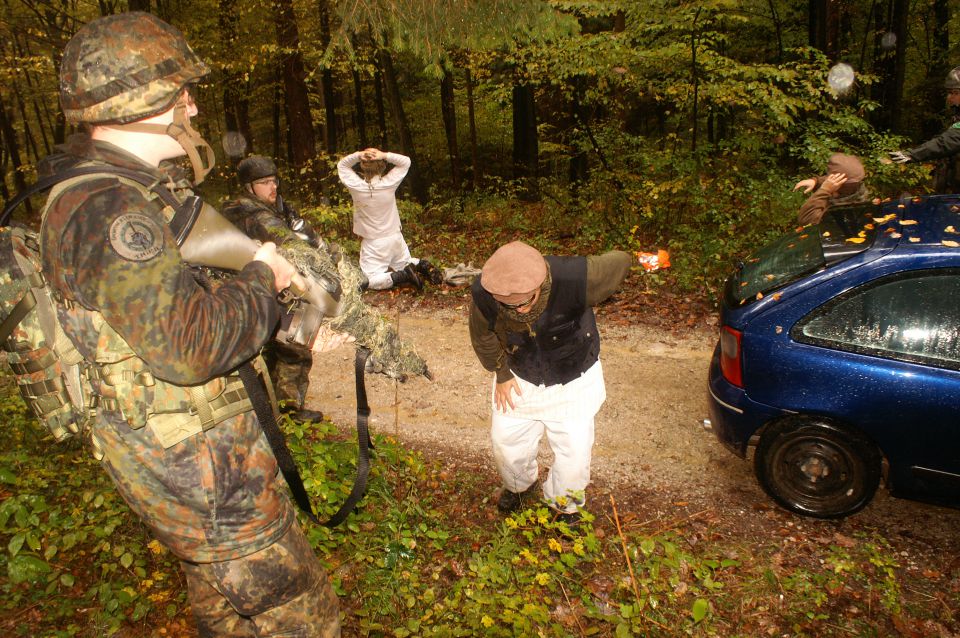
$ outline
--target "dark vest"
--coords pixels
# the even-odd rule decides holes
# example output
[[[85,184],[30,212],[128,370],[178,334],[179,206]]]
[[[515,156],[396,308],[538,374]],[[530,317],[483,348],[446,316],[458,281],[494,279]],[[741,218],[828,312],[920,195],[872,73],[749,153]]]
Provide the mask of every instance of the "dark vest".
[[[526,332],[506,332],[506,343],[500,342],[506,352],[510,368],[522,379],[535,384],[551,385],[567,383],[579,377],[598,360],[600,341],[592,308],[586,304],[586,257],[552,257],[548,256],[552,280],[548,304],[533,326],[533,335]],[[476,278],[472,286],[472,294],[474,301],[487,321],[490,330],[494,332],[499,312],[499,304],[480,284],[480,279]]]

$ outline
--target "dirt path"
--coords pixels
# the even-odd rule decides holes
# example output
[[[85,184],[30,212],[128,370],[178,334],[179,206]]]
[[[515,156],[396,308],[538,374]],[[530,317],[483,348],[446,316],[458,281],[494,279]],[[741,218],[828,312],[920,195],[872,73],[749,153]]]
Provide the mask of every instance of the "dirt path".
[[[931,562],[954,561],[960,569],[960,510],[947,509],[891,498],[882,489],[868,509],[843,521],[824,522],[801,519],[776,508],[757,485],[749,463],[734,456],[700,426],[707,412],[706,375],[715,340],[715,329],[705,324],[683,330],[683,336],[645,325],[617,326],[600,315],[598,321],[603,338],[601,355],[609,397],[598,415],[593,467],[595,486],[588,490],[588,499],[610,492],[623,501],[657,514],[676,516],[678,507],[685,511],[709,509],[726,524],[747,534],[770,534],[771,526],[849,534],[865,527],[878,527],[909,554],[925,554]],[[450,309],[404,310],[400,317],[400,334],[427,359],[436,381],[417,379],[401,385],[379,375],[368,376],[372,432],[389,434],[447,464],[489,472],[493,492],[496,480],[490,457],[489,426],[490,375],[478,364],[469,343],[464,305]],[[356,419],[353,389],[353,349],[345,348],[315,357],[309,406],[320,409],[347,430]],[[544,443],[540,454],[548,464],[549,456]],[[386,311],[395,320],[395,311]]]

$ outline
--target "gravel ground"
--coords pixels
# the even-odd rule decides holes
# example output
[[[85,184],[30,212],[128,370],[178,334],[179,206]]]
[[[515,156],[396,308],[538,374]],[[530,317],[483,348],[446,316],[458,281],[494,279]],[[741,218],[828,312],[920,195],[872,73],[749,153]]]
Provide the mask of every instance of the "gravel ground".
[[[703,322],[680,332],[643,325],[616,325],[601,314],[598,321],[603,338],[601,354],[609,398],[598,415],[593,465],[594,484],[588,491],[588,502],[605,508],[613,494],[621,511],[628,508],[649,519],[677,520],[706,513],[712,522],[746,537],[767,535],[776,531],[821,538],[873,529],[881,530],[910,567],[960,574],[960,511],[892,498],[882,489],[865,511],[841,521],[818,521],[794,516],[774,506],[754,480],[750,464],[733,455],[699,425],[707,415],[706,375],[715,340],[715,328]],[[385,310],[392,321],[399,321],[400,334],[426,358],[436,380],[414,379],[402,385],[378,375],[366,377],[372,413],[371,431],[390,435],[455,469],[484,472],[490,475],[491,497],[497,482],[490,457],[489,428],[489,375],[478,363],[469,344],[465,304],[449,308]],[[315,357],[309,405],[324,412],[347,431],[355,420],[352,348],[346,347]],[[543,443],[540,455],[549,464],[549,452]]]

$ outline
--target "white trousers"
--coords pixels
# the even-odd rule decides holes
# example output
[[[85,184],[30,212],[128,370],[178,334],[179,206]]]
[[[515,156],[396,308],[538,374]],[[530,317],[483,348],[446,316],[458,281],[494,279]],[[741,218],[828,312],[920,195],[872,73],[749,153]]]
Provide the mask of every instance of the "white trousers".
[[[419,263],[419,259],[411,257],[410,251],[400,231],[387,236],[376,239],[361,239],[359,263],[361,269],[368,279],[370,289],[379,290],[387,289],[393,287],[393,281],[389,274],[391,270],[397,271],[401,270],[409,263],[415,264]]]
[[[579,378],[565,385],[537,386],[517,378],[523,394],[516,403],[516,408],[503,413],[493,407],[491,429],[494,459],[505,488],[514,492],[522,492],[535,483],[539,472],[537,457],[540,442],[544,434],[555,458],[543,485],[543,497],[550,505],[561,511],[574,512],[585,503],[585,490],[589,482],[595,430],[595,415],[606,396],[600,361]]]

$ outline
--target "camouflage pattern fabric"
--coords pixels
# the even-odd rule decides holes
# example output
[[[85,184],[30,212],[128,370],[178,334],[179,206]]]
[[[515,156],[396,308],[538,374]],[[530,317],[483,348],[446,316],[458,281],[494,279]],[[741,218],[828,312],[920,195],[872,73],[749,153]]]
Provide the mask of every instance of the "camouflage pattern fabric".
[[[266,363],[270,377],[273,382],[277,401],[286,409],[300,410],[304,408],[306,397],[309,387],[309,375],[312,365],[312,352],[308,349],[292,344],[287,344],[276,341],[266,343],[262,355]]]
[[[101,461],[126,501],[156,536],[180,558],[195,562],[223,561],[241,557],[271,546],[286,530],[294,516],[283,482],[277,480],[277,464],[252,412],[237,415],[166,450],[148,426],[154,418],[191,409],[190,387],[201,383],[209,397],[227,384],[224,375],[255,356],[273,332],[279,317],[271,270],[256,261],[209,292],[200,286],[182,259],[166,224],[172,212],[142,187],[110,177],[95,177],[50,196],[40,234],[44,275],[59,296],[58,311],[63,329],[87,362],[102,373],[93,390],[113,400],[100,403],[90,437],[104,455]],[[62,154],[45,163],[46,170],[81,163],[115,165],[142,171],[165,183],[175,179],[174,174],[148,166],[114,146],[81,136],[72,139]]]
[[[327,574],[295,521],[284,536],[273,545],[252,555],[224,563],[195,564],[184,562],[182,566],[187,579],[189,600],[200,636],[228,636],[232,638],[258,638],[287,636],[333,638],[340,636],[338,604]]]
[[[330,320],[330,328],[353,335],[357,345],[368,348],[371,352],[370,369],[394,378],[404,379],[409,375],[424,375],[428,373],[425,361],[411,348],[400,340],[394,327],[362,300],[362,289],[367,277],[345,255],[326,244],[320,249],[315,249],[295,235],[271,207],[251,196],[242,196],[236,200],[225,205],[222,212],[232,222],[253,238],[277,243],[280,253],[302,272],[340,282],[344,301],[342,314]]]

